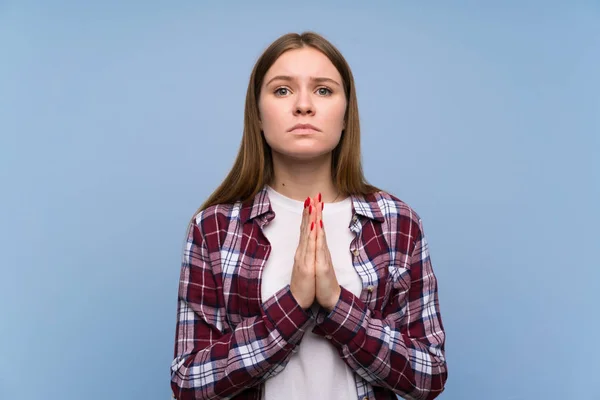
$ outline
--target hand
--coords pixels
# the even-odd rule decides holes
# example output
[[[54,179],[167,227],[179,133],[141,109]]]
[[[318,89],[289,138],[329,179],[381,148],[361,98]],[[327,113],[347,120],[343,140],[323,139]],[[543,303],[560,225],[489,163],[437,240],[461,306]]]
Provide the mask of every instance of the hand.
[[[316,209],[315,202],[310,198],[306,198],[300,230],[300,235],[299,244],[295,253],[290,286],[291,293],[298,303],[304,309],[309,309],[314,302],[315,298],[315,277],[316,227]]]
[[[329,249],[327,244],[325,232],[323,228],[323,220],[322,215],[323,203],[319,201],[320,195],[313,200],[316,205],[316,222],[315,220],[316,238],[315,271],[316,277],[316,286],[315,295],[318,303],[323,307],[329,311],[333,310],[338,300],[341,293],[341,288],[336,277]]]

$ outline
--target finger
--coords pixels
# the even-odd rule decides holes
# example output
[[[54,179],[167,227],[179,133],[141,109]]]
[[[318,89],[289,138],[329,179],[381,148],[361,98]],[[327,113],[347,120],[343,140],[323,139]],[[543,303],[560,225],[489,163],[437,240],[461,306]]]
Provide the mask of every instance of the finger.
[[[322,201],[317,204],[317,216],[316,214],[318,228],[317,237],[317,239],[321,238],[321,245],[323,245],[324,244],[323,239],[324,231],[323,226],[324,228],[323,217],[323,210],[324,204]]]
[[[314,218],[315,224],[315,229],[317,229],[318,231],[319,217],[321,205],[321,203],[319,200],[319,194],[312,199],[315,205],[313,211],[315,214]],[[317,236],[316,234],[315,237]]]
[[[331,253],[329,249],[327,241],[326,231],[324,228],[325,224],[323,221],[322,238],[322,246],[324,254],[328,261],[328,265],[333,265],[331,255]]]
[[[315,211],[315,206],[314,202],[312,198],[309,198],[308,206],[306,210],[307,212],[307,225],[308,227],[307,232],[311,231],[310,230],[310,222],[314,219]]]
[[[299,245],[304,248],[304,244],[306,241],[306,227],[309,213],[309,209],[307,205],[303,209],[300,228],[300,238]],[[307,200],[304,204],[308,204]]]
[[[319,224],[319,229],[321,229],[320,222],[322,218],[322,214],[323,204],[321,199],[321,201],[317,200],[316,209],[316,217],[317,221]],[[320,194],[317,196],[320,197]]]
[[[309,265],[314,265],[314,264],[316,260],[316,248],[315,233],[315,229],[313,229],[310,234],[306,248],[305,257],[305,262]],[[314,221],[310,223],[314,225]]]
[[[327,240],[326,233],[325,229],[322,229],[321,235],[321,244],[323,251],[323,253],[328,262],[328,266],[329,265],[331,264],[331,255],[328,246]]]
[[[316,236],[317,230],[316,225],[316,221],[315,214],[316,216],[314,201],[313,201],[313,207],[311,217],[309,221],[308,226],[309,234],[306,249],[306,256],[308,262],[315,262]]]
[[[311,199],[312,211],[310,217],[310,222],[312,230],[311,229],[311,234],[314,240],[316,238],[317,226],[316,227],[317,221],[317,202],[313,199]]]
[[[311,205],[311,199],[307,197],[306,201],[305,202],[306,206],[303,211],[303,218],[304,228],[305,228],[310,215]]]
[[[315,254],[317,265],[323,265],[326,260],[325,251],[324,241],[323,230],[321,226],[323,220],[319,220],[317,226],[318,224],[318,230],[316,234],[315,247]]]
[[[306,210],[307,215],[306,218],[306,224],[304,232],[304,236],[305,240],[304,244],[304,248],[305,254],[308,250],[308,247],[311,241],[314,241],[313,232],[314,232],[314,226],[315,206],[312,197],[309,202],[309,206]],[[313,229],[311,232],[311,225]]]
[[[310,227],[311,223],[315,221],[316,209],[316,205],[313,199],[311,197],[310,201],[309,210],[309,214],[307,223],[309,232],[310,232]]]
[[[321,194],[319,193],[314,197],[315,205],[315,241],[316,241],[315,245],[316,257],[319,257],[320,240],[322,219],[322,201]]]

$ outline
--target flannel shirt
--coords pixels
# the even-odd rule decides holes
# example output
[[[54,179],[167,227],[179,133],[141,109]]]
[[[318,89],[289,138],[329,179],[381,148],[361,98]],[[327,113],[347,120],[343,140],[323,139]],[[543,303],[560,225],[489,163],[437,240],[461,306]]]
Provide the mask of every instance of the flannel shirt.
[[[270,245],[261,229],[275,217],[265,186],[251,201],[211,206],[197,214],[190,225],[182,259],[178,298],[174,359],[171,366],[171,386],[174,398],[185,400],[198,399],[261,399],[263,382],[283,370],[298,346],[311,319],[317,324],[312,331],[327,339],[354,373],[358,399],[394,399],[396,394],[406,399],[434,399],[443,391],[447,376],[445,353],[445,334],[439,310],[436,278],[433,271],[421,219],[406,203],[383,191],[364,196],[351,195],[353,214],[348,227],[355,235],[350,246],[354,265],[363,283],[361,295],[357,297],[343,287],[335,308],[330,313],[323,309],[314,315],[300,307],[292,295],[288,284],[263,303],[261,299],[261,273],[270,252]]]

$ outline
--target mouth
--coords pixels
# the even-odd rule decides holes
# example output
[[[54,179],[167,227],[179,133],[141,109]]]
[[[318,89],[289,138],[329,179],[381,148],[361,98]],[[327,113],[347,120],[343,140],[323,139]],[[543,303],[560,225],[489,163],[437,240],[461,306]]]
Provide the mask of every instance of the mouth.
[[[320,129],[310,124],[298,124],[296,125],[287,131],[290,132],[308,132],[313,131],[320,132]]]

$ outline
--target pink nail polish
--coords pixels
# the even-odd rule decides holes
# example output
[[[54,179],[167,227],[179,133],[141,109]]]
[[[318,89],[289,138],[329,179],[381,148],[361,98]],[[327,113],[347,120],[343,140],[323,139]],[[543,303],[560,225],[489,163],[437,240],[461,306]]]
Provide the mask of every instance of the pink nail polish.
[[[314,222],[312,222],[311,225],[311,232],[313,230],[314,226]]]
[[[320,203],[322,204],[322,211],[324,208],[324,203]]]
[[[309,214],[311,214],[312,210],[312,206],[313,205],[309,206]]]
[[[319,193],[318,200],[320,203],[321,201],[321,193]]]
[[[322,229],[323,227],[323,222],[324,221],[320,220],[320,225]]]

